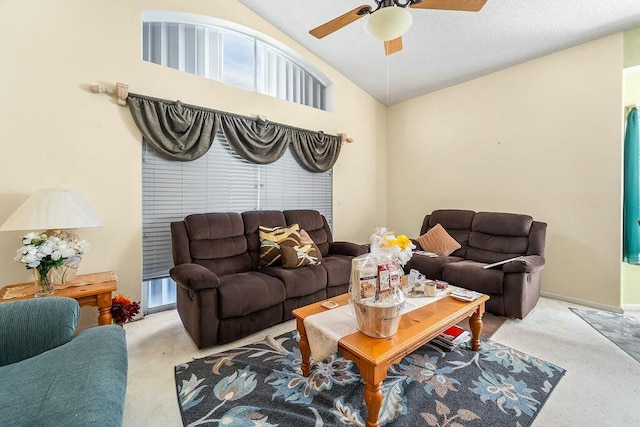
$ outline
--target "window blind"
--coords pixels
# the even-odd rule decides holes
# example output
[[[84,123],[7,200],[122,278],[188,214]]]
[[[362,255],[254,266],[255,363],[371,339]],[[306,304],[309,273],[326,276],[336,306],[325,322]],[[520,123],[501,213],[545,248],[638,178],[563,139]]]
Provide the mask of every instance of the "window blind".
[[[142,59],[154,63],[272,96],[320,109],[327,110],[326,85],[288,55],[271,45],[241,32],[209,25],[180,22],[162,22],[144,21],[142,29]]]
[[[164,158],[143,141],[142,148],[142,209],[143,229],[142,242],[143,280],[151,280],[168,276],[168,271],[173,265],[171,246],[170,222],[183,220],[188,214],[215,212],[239,212],[258,209],[266,210],[315,209],[324,215],[332,226],[332,171],[321,173],[308,172],[299,165],[290,149],[278,162],[267,165],[257,165],[244,160],[233,151],[222,133],[218,133],[209,152],[195,161],[185,162],[172,161]]]

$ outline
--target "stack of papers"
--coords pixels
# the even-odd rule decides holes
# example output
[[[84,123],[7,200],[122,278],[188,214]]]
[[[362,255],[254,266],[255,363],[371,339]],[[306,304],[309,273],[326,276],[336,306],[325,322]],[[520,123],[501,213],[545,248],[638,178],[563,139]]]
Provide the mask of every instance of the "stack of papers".
[[[415,251],[412,253],[416,254],[431,257],[438,257],[439,255],[435,253],[431,252],[423,251],[418,250],[420,251]]]
[[[473,291],[461,289],[455,289],[450,291],[450,296],[456,299],[469,302],[474,301],[482,296],[483,294]]]
[[[462,343],[470,340],[471,336],[469,332],[455,325],[446,330],[437,337],[432,340],[432,344],[433,343],[446,350],[449,351],[453,350],[455,347]]]

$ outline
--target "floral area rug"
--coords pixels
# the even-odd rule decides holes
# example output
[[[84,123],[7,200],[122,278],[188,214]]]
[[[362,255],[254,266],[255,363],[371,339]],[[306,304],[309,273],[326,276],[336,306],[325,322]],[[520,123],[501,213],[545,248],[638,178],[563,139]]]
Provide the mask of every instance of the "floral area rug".
[[[269,336],[262,342],[236,348],[175,366],[175,375],[179,404],[184,425],[267,426],[365,426],[366,410],[363,399],[364,385],[354,364],[337,354],[314,366],[308,378],[301,376],[301,358],[298,345],[299,335],[294,331],[274,338]],[[452,352],[444,352],[428,343],[391,368],[383,385],[384,398],[380,416],[381,425],[480,426],[529,426],[565,372],[562,368],[483,338],[481,351],[474,353],[466,343]]]
[[[595,310],[586,310],[569,308],[576,314],[588,323],[595,329],[640,363],[640,320],[631,316],[605,311]]]

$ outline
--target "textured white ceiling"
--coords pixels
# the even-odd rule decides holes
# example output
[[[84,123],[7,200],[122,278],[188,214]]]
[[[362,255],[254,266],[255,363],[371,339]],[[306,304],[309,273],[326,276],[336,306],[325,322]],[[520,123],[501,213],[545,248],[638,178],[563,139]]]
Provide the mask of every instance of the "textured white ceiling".
[[[640,26],[640,0],[489,0],[480,13],[409,9],[413,16],[413,26],[403,38],[404,50],[388,57],[384,55],[383,43],[368,37],[364,29],[365,17],[320,40],[314,38],[307,31],[360,5],[374,5],[374,1],[360,0],[239,0],[244,4],[332,66],[364,90],[385,104],[390,105],[554,52],[611,34]],[[387,93],[387,66],[389,71]]]

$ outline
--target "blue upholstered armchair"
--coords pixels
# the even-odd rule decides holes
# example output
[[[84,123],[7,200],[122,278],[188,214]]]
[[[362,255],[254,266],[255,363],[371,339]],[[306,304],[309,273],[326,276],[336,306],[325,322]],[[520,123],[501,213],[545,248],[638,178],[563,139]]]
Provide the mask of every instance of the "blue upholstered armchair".
[[[118,326],[99,326],[87,329],[74,336],[79,314],[79,307],[76,299],[51,297],[25,300],[0,304],[0,425],[9,426],[122,426],[127,375],[127,354],[124,330]]]

